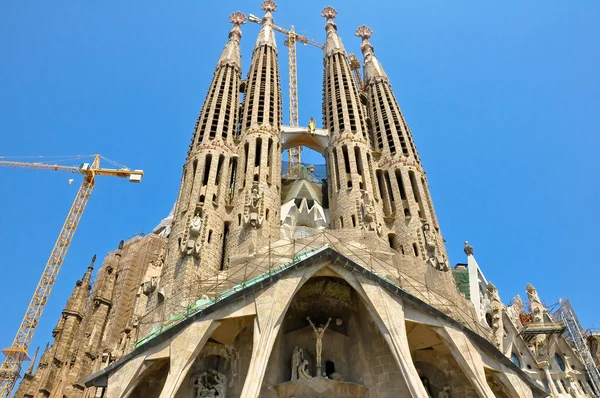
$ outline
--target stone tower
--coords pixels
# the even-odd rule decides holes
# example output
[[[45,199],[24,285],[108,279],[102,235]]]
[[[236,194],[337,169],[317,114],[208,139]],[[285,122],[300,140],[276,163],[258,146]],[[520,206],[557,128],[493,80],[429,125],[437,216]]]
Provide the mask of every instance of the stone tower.
[[[360,101],[358,91],[353,78],[348,59],[334,20],[337,13],[332,7],[326,7],[321,15],[326,18],[326,43],[324,51],[323,122],[330,134],[327,154],[330,201],[330,228],[341,229],[350,229],[361,228],[382,233],[382,209],[381,202],[376,195],[375,177],[364,108]]]
[[[362,38],[361,50],[364,56],[364,94],[368,108],[368,117],[371,133],[373,156],[378,165],[376,172],[378,189],[376,198],[382,200],[387,232],[390,246],[404,254],[412,254],[429,262],[433,267],[443,270],[448,270],[447,256],[437,221],[425,175],[410,131],[394,95],[388,78],[381,64],[375,56],[374,49],[369,40],[372,34],[371,28],[360,26],[355,34]]]
[[[60,382],[70,370],[69,364],[76,346],[76,338],[83,322],[89,292],[91,288],[90,282],[96,257],[94,254],[91,262],[82,279],[77,281],[53,333],[54,343],[46,347],[37,370],[32,376],[32,366],[28,371],[27,382],[20,384],[15,396],[23,396],[32,392],[32,396],[39,392],[40,396],[48,396],[59,386]]]
[[[231,209],[232,200],[234,196],[233,183],[237,166],[237,139],[241,74],[241,64],[240,41],[242,35],[240,27],[245,21],[245,16],[238,12],[229,16],[233,27],[229,33],[229,39],[219,59],[204,103],[197,121],[186,161],[183,168],[183,174],[163,269],[161,289],[153,302],[158,304],[166,296],[181,295],[181,304],[185,305],[193,295],[194,285],[207,274],[211,274],[223,267],[222,259],[230,222],[227,209]]]
[[[262,9],[266,12],[261,22],[262,26],[255,44],[245,86],[245,92],[241,115],[240,140],[238,151],[238,168],[234,190],[234,204],[231,237],[228,241],[228,252],[229,262],[227,266],[231,266],[242,253],[253,253],[257,246],[279,238],[279,219],[281,175],[281,159],[280,136],[282,120],[281,89],[277,47],[274,34],[272,13],[276,11],[275,1],[267,0],[262,3]]]

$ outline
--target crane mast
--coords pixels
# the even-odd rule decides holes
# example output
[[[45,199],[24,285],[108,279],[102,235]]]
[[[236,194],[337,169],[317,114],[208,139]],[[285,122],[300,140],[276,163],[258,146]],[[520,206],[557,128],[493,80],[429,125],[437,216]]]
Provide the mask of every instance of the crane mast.
[[[8,398],[20,376],[23,362],[30,359],[27,352],[59,271],[62,265],[82,215],[95,185],[95,176],[100,175],[127,178],[132,182],[140,182],[144,172],[140,170],[119,169],[100,169],[100,155],[95,155],[94,159],[91,164],[85,163],[79,167],[75,167],[37,163],[4,161],[0,160],[0,167],[22,168],[79,173],[83,174],[84,178],[50,255],[26,312],[11,346],[1,351],[7,356],[0,367],[0,398]]]
[[[324,45],[296,33],[293,26],[288,30],[279,26],[273,25],[274,30],[286,35],[285,44],[288,48],[288,66],[289,100],[290,126],[298,127],[298,103],[297,80],[297,69],[296,44],[297,40],[305,45],[310,45],[324,50]],[[301,146],[288,148],[288,176],[294,175],[299,169],[301,161]],[[248,20],[261,25],[261,19],[249,13]]]
[[[289,110],[290,126],[297,127],[298,125],[298,104],[297,81],[296,41],[296,36],[293,25],[287,35],[287,38],[285,43],[288,48],[289,82]],[[288,175],[291,175],[299,169],[301,161],[301,145],[288,149]]]

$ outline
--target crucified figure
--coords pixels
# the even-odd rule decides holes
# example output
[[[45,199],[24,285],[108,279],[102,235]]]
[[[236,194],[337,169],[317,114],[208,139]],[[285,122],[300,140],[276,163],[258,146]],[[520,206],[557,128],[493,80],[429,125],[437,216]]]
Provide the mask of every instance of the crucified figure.
[[[322,342],[325,330],[327,329],[332,318],[330,317],[324,327],[321,324],[317,329],[308,316],[306,318],[312,327],[316,335],[317,340],[316,343],[316,359],[317,373],[317,377],[321,377],[321,368]]]

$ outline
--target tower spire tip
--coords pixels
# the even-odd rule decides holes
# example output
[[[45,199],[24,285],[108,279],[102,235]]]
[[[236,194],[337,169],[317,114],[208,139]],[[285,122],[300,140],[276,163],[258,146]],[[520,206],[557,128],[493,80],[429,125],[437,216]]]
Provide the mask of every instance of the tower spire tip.
[[[365,25],[362,25],[357,28],[355,35],[362,38],[364,40],[368,40],[372,35],[372,29]]]
[[[238,11],[236,11],[231,14],[229,18],[230,23],[234,24],[235,25],[241,25],[246,23],[246,17],[242,12]]]
[[[322,12],[321,16],[327,19],[327,20],[331,20],[335,19],[337,15],[337,12],[334,7],[328,6],[322,10]]]
[[[266,0],[262,2],[261,9],[266,12],[275,12],[277,8],[277,4],[272,0]]]

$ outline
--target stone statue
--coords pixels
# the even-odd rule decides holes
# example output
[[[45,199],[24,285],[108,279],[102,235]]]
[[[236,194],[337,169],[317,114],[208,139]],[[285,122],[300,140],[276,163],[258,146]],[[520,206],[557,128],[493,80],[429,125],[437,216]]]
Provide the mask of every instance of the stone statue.
[[[489,298],[491,302],[492,318],[492,325],[493,337],[495,344],[498,349],[501,349],[503,341],[504,328],[503,327],[502,312],[504,307],[499,296],[498,290],[492,283],[488,283],[487,287],[487,291]]]
[[[312,378],[308,369],[308,363],[309,363],[307,359],[304,359],[298,368],[297,373],[298,371],[298,378],[300,379],[304,379],[311,380]]]
[[[212,370],[206,371],[199,375],[192,378],[193,383],[192,387],[196,390],[195,398],[215,398],[217,397],[222,398],[226,397],[227,383],[227,377],[223,374],[214,369]]]
[[[259,228],[262,224],[263,218],[260,214],[260,206],[262,202],[263,197],[259,192],[259,187],[257,182],[254,182],[252,187],[251,192],[245,207],[246,211],[244,218],[245,223],[250,225],[255,228]]]
[[[316,335],[317,340],[316,343],[316,357],[317,375],[321,375],[322,361],[322,342],[325,330],[327,329],[332,319],[331,316],[328,320],[325,326],[320,325],[317,329],[308,316],[306,318],[312,327]]]
[[[225,397],[226,395],[227,383],[227,379],[225,375],[215,370],[211,371],[214,375],[214,379],[216,384],[212,387],[216,390],[218,398],[219,397]]]
[[[363,221],[365,229],[369,231],[376,231],[381,236],[381,231],[380,224],[377,223],[377,218],[373,199],[370,196],[369,192],[365,191],[364,190],[363,194],[361,206]]]
[[[472,246],[469,245],[468,241],[465,241],[464,244],[464,251],[467,256],[472,255],[474,254],[474,250]]]
[[[449,392],[448,394],[449,386],[444,386],[442,391],[438,394],[438,398],[449,398]]]
[[[298,347],[299,346],[295,346],[292,357],[291,372],[292,370],[291,380],[293,381],[298,379],[298,370],[304,358],[303,351],[303,349]]]
[[[192,255],[197,258],[201,257],[200,256],[200,233],[202,226],[202,219],[199,211],[197,211],[191,220],[189,229],[188,234],[188,238],[186,244],[181,248],[183,255]]]
[[[431,231],[430,226],[428,222],[424,222],[422,228],[425,241],[425,247],[429,263],[433,267],[440,270],[446,271],[450,270],[446,259],[444,255],[439,252],[437,245],[437,238],[435,232]]]
[[[527,284],[526,290],[530,303],[530,311],[533,318],[533,323],[544,323],[544,314],[547,313],[547,309],[542,303],[539,297],[535,288],[531,284]]]

